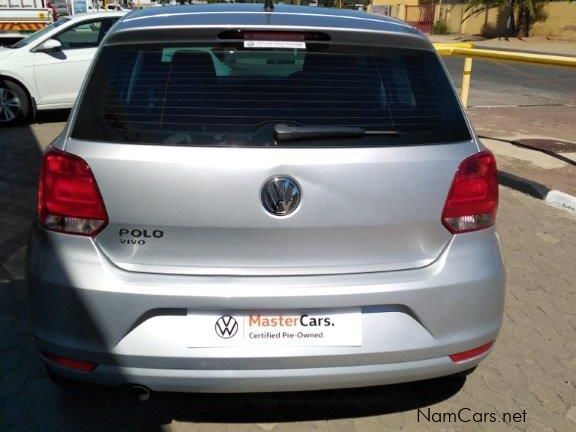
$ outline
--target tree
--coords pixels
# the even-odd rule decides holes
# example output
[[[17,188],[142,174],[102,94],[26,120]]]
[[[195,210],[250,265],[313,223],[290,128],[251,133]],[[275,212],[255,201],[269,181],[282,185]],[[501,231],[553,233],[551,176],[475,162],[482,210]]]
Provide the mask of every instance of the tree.
[[[479,14],[492,7],[501,7],[503,11],[511,15],[505,19],[510,18],[512,26],[512,34],[516,34],[521,37],[527,37],[531,28],[533,23],[544,18],[543,11],[543,6],[551,0],[468,0],[468,5],[465,12],[469,13],[465,19],[473,14]],[[513,16],[516,11],[516,17]],[[514,25],[516,22],[517,26]]]
[[[522,37],[527,37],[531,28],[533,23],[542,17],[542,12],[543,6],[550,0],[518,0],[518,13],[517,17],[518,29],[518,35]]]

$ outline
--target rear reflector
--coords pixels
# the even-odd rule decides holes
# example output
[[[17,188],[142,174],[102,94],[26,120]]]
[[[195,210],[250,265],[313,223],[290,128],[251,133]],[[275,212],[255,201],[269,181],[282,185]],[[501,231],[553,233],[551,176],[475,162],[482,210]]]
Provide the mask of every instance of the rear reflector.
[[[455,363],[459,363],[467,361],[477,357],[489,351],[493,345],[493,341],[483,345],[479,347],[463,352],[455,354],[449,356],[451,360]]]
[[[479,230],[494,225],[498,203],[498,188],[497,171],[495,159],[491,152],[483,151],[464,160],[460,165],[453,180],[442,214],[442,223],[452,233],[461,233]]]
[[[40,177],[38,196],[38,213],[41,225],[46,229],[71,234],[94,236],[104,228],[108,221],[107,213],[91,169],[83,159],[60,150],[50,149],[44,156]]]
[[[90,372],[94,370],[97,366],[97,364],[73,359],[61,356],[46,352],[42,352],[42,357],[49,362],[66,368],[75,370],[83,372]]]

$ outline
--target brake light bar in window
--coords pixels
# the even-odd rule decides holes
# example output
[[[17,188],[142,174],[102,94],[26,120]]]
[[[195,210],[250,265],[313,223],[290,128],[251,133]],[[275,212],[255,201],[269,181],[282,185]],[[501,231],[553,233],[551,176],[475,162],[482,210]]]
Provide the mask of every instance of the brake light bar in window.
[[[247,31],[239,29],[237,30],[227,30],[222,32],[217,36],[221,40],[235,40],[282,41],[322,42],[327,42],[331,40],[331,38],[328,34],[320,32],[298,32],[276,31]]]
[[[244,40],[274,41],[280,40],[287,41],[305,41],[305,33],[283,32],[244,32]]]

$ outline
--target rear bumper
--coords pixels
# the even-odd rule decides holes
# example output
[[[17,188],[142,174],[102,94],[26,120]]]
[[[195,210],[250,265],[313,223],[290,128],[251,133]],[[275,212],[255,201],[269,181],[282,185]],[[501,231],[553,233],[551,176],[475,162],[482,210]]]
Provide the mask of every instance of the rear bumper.
[[[114,386],[134,384],[144,386],[153,391],[223,393],[296,391],[377,386],[429,379],[449,375],[470,369],[477,365],[487,354],[456,366],[448,357],[401,363],[338,367],[323,367],[299,369],[229,370],[194,370],[147,368],[121,368],[110,365],[101,365],[94,372],[88,373],[77,372],[51,365],[58,373],[76,380]]]
[[[424,268],[398,272],[288,277],[176,276],[130,273],[119,269],[100,255],[90,239],[52,233],[36,228],[31,237],[28,268],[30,304],[34,334],[41,350],[99,364],[93,372],[79,373],[53,366],[58,372],[80,380],[112,385],[141,384],[154,390],[220,392],[304,390],[387,384],[431,378],[454,373],[474,367],[486,354],[460,364],[453,363],[448,356],[480,346],[496,339],[502,320],[505,280],[499,243],[493,229],[456,236],[436,262]],[[186,324],[187,314],[208,310],[223,311],[266,309],[302,309],[343,308],[355,306],[362,309],[362,346],[344,347],[263,347],[187,348],[185,341],[176,336]]]

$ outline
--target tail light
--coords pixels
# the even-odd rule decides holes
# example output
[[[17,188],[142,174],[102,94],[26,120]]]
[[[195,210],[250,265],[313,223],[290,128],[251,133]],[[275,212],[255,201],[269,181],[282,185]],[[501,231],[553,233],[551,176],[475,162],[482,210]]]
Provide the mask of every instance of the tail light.
[[[81,158],[59,150],[51,149],[44,156],[40,177],[38,195],[38,212],[40,223],[45,229],[64,233],[89,236],[94,236],[106,226],[108,219],[105,207],[92,172],[87,163]]]
[[[464,160],[460,165],[453,180],[450,191],[446,200],[442,215],[442,223],[452,233],[461,233],[479,230],[492,226],[495,222],[498,200],[498,190],[497,171],[495,159],[491,152],[483,151]]]

